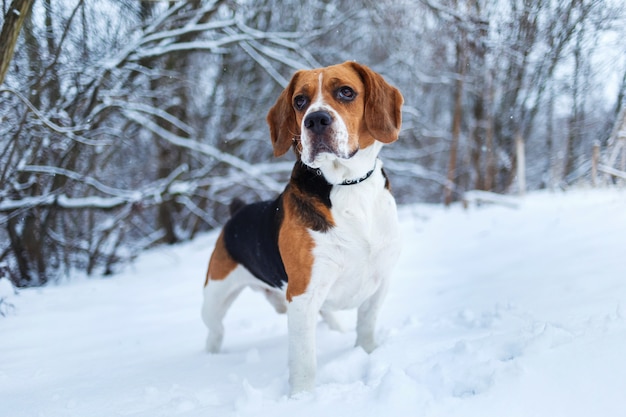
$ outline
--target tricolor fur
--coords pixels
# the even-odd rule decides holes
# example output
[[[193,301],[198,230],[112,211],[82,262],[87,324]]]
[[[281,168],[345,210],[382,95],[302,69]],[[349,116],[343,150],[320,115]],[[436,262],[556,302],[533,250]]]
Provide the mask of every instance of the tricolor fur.
[[[331,311],[358,308],[356,344],[370,353],[376,346],[374,336],[376,317],[387,289],[389,275],[399,252],[396,206],[378,154],[383,145],[396,140],[400,131],[402,95],[371,69],[353,62],[340,65],[296,72],[267,116],[274,153],[278,157],[293,148],[298,158],[285,191],[274,200],[245,205],[235,203],[231,208],[232,215],[219,237],[209,263],[204,292],[203,319],[209,330],[207,349],[212,353],[220,350],[223,338],[222,318],[238,294],[247,286],[263,291],[276,310],[288,313],[290,386],[292,394],[314,388],[316,366],[315,333],[318,313],[333,327],[337,327]]]

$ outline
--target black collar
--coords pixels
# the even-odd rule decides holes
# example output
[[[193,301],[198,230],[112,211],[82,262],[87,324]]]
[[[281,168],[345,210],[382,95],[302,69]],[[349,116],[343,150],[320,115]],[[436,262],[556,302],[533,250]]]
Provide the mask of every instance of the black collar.
[[[359,178],[355,179],[348,179],[337,185],[353,185],[358,184],[368,179],[374,172],[376,168],[376,160],[374,166],[374,167],[363,176]],[[321,177],[324,181],[326,183],[330,186],[333,185],[327,181],[323,175],[322,171],[318,168],[312,168],[303,163],[304,162],[298,161],[307,170],[314,173],[317,177]]]
[[[346,180],[339,185],[352,185],[360,183],[368,179],[373,173],[375,169],[376,165],[377,164],[375,164],[373,169],[368,172],[363,176],[357,179],[350,179]]]

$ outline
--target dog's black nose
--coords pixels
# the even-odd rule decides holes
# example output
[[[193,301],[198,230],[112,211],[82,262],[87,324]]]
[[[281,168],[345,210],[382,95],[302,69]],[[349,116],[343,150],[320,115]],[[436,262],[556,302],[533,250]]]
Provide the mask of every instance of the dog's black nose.
[[[332,123],[332,118],[330,114],[326,111],[315,111],[306,116],[304,122],[304,126],[311,131],[316,134],[320,134],[324,132],[327,127]]]

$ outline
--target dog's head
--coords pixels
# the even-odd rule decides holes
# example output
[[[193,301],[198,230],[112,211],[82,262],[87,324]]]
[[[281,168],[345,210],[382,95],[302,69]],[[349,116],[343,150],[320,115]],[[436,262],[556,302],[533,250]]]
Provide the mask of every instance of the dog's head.
[[[399,91],[390,85],[378,74],[367,67],[354,62],[346,62],[342,64],[319,69],[297,71],[267,116],[273,148],[275,156],[281,156],[293,145],[296,153],[306,165],[317,168],[322,160],[333,159],[350,159],[361,150],[370,146],[376,142],[389,143],[397,140],[401,124],[401,109],[403,98]]]

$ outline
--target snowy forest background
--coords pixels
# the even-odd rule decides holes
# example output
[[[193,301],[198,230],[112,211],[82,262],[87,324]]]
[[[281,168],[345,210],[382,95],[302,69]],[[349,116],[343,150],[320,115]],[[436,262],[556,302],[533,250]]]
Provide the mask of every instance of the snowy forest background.
[[[91,274],[111,274],[126,261],[152,245],[181,242],[222,224],[233,195],[249,201],[270,197],[281,191],[293,164],[293,156],[273,160],[264,116],[295,70],[355,60],[374,68],[400,89],[405,98],[401,139],[382,153],[399,203],[458,201],[469,189],[503,193],[516,192],[516,138],[524,139],[526,154],[526,183],[530,189],[564,187],[590,179],[592,144],[599,144],[601,158],[610,155],[616,123],[622,118],[626,83],[626,11],[622,1],[578,0],[348,0],[262,1],[233,0],[196,1],[80,0],[2,0],[2,27],[16,3],[28,7],[12,59],[0,88],[0,273],[18,286],[44,285],[78,269]]]

